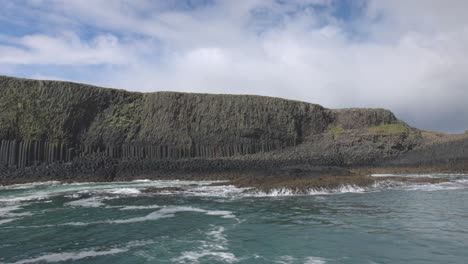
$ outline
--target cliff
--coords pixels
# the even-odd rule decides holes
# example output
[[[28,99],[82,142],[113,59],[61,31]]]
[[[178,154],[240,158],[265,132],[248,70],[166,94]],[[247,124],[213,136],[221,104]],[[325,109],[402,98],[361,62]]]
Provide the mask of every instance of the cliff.
[[[27,176],[34,174],[91,174],[108,174],[112,177],[119,173],[137,174],[140,170],[148,173],[164,170],[184,169],[188,170],[233,169],[250,168],[254,169],[287,166],[293,164],[305,163],[317,166],[360,166],[388,162],[427,145],[423,132],[411,127],[396,118],[390,111],[382,109],[327,109],[319,105],[276,98],[246,95],[221,95],[168,92],[138,93],[67,82],[31,80],[0,76],[0,166],[3,177]],[[465,158],[463,153],[456,158]]]

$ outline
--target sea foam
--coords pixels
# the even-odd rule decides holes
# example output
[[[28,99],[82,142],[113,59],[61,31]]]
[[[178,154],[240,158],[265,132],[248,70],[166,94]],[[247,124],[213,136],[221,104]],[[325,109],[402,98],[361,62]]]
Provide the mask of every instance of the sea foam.
[[[198,248],[198,250],[182,252],[181,256],[172,259],[173,262],[182,263],[199,263],[201,258],[208,258],[223,262],[224,263],[233,263],[239,261],[234,254],[228,251],[228,241],[224,233],[226,228],[218,226],[213,226],[206,234],[206,238]]]
[[[174,217],[176,213],[185,212],[189,212],[204,213],[207,215],[220,216],[223,218],[235,218],[231,211],[213,211],[196,208],[188,206],[168,206],[156,211],[155,211],[145,216],[126,219],[119,219],[115,220],[107,221],[108,223],[117,224],[133,223],[140,222],[158,220],[158,219]]]
[[[150,239],[149,241],[132,241],[128,243],[123,247],[114,247],[105,250],[87,249],[81,251],[75,252],[69,252],[53,253],[45,254],[41,256],[33,258],[29,258],[12,263],[13,264],[21,264],[41,262],[47,262],[52,263],[56,262],[73,261],[82,259],[87,258],[118,254],[123,253],[128,251],[134,247],[139,247],[156,243]]]

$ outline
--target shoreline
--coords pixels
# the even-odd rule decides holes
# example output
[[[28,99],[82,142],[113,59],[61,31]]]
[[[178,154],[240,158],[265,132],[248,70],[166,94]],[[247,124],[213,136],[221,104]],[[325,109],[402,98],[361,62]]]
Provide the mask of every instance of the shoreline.
[[[345,187],[364,188],[375,186],[384,183],[405,183],[428,184],[437,184],[449,182],[447,178],[424,176],[429,174],[468,175],[465,171],[456,171],[414,168],[356,168],[348,169],[332,167],[320,167],[319,169],[306,171],[302,171],[298,170],[273,172],[261,171],[242,171],[197,172],[187,173],[176,172],[170,173],[151,173],[120,177],[116,177],[111,179],[93,176],[84,176],[69,178],[45,177],[14,179],[0,181],[0,186],[57,181],[61,183],[74,183],[127,182],[139,180],[169,180],[192,181],[224,181],[222,182],[210,184],[210,186],[230,185],[240,188],[252,188],[258,191],[266,193],[281,189],[286,189],[298,194],[307,192],[311,190],[316,190],[331,191]],[[410,174],[415,177],[400,176],[400,174]],[[147,192],[156,192],[160,191],[156,189],[152,191],[148,190]],[[371,176],[374,174],[383,174],[380,176]]]

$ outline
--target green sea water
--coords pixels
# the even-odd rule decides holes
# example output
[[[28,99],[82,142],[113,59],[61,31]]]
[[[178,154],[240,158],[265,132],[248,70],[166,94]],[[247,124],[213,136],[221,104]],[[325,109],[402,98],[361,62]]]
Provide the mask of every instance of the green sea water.
[[[0,263],[468,263],[468,175],[431,175],[450,178],[450,182],[441,184],[400,184],[388,182],[364,189],[346,185],[334,191],[313,190],[307,195],[295,195],[287,190],[277,190],[268,194],[227,186],[207,186],[211,182],[157,181],[144,180],[131,182],[63,184],[56,182],[28,184],[0,187]],[[146,188],[185,187],[177,190],[158,193],[145,193]]]

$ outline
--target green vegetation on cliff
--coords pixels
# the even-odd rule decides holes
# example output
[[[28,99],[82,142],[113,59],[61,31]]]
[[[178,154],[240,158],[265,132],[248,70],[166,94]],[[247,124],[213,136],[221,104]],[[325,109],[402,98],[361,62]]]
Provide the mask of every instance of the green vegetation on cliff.
[[[336,139],[345,132],[345,129],[340,125],[333,124],[328,127],[328,134],[331,136],[335,139]]]

